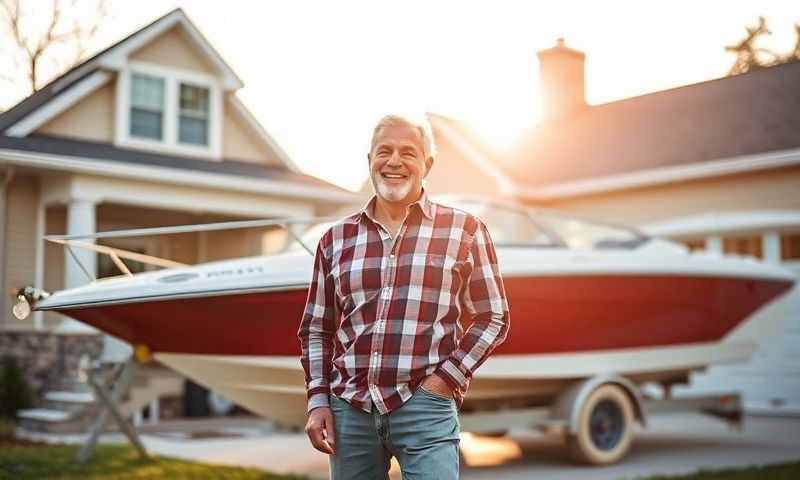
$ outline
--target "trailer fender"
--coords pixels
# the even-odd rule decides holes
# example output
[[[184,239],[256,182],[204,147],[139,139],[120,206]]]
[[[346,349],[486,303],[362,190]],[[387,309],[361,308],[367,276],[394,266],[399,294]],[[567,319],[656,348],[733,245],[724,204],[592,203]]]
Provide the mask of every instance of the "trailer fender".
[[[613,374],[604,374],[577,381],[557,397],[553,410],[553,418],[564,421],[567,427],[568,433],[576,434],[578,430],[579,415],[581,407],[590,393],[600,386],[606,384],[614,384],[620,386],[629,396],[634,407],[635,417],[642,425],[646,427],[646,417],[640,390],[633,382],[621,376]]]

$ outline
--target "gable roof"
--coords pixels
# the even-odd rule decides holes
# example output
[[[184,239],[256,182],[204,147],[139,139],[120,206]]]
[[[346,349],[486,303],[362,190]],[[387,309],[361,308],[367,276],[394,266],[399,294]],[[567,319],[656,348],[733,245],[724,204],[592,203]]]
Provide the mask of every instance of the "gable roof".
[[[280,166],[267,165],[230,159],[214,161],[169,155],[153,152],[119,148],[107,143],[101,143],[42,134],[33,134],[26,137],[12,137],[0,135],[0,149],[10,149],[27,152],[68,157],[76,157],[106,162],[135,164],[145,166],[176,168],[194,171],[246,177],[268,178],[277,180],[294,182],[340,192],[350,192],[342,188],[313,176],[294,172]]]
[[[526,186],[534,187],[625,173],[654,168],[688,165],[715,160],[800,148],[800,62],[783,65],[590,107],[560,121],[540,124],[529,133],[513,154],[506,158],[505,169],[516,180]]]
[[[53,79],[44,86],[6,111],[0,114],[0,132],[6,131],[13,125],[80,81],[100,69],[118,70],[125,66],[120,64],[120,59],[142,46],[162,33],[179,24],[184,28],[192,42],[203,52],[210,63],[218,68],[224,76],[227,90],[235,90],[242,87],[243,83],[221,56],[202,35],[181,8],[173,10],[97,53]]]
[[[44,135],[35,135],[26,124],[49,110],[62,110],[92,91],[88,88],[98,88],[112,76],[108,71],[124,67],[120,60],[178,24],[188,33],[188,38],[199,47],[211,64],[219,68],[228,89],[238,89],[243,85],[241,81],[202,35],[181,9],[175,9],[101,51],[57,77],[7,111],[0,113],[0,148],[66,157],[75,156],[82,158],[201,171],[208,173],[279,180],[317,187],[329,192],[350,194],[350,192],[323,180],[301,173],[296,165],[235,94],[227,95],[227,102],[231,113],[242,119],[244,123],[283,163],[285,167],[268,166],[227,159],[218,161],[122,148],[109,144]],[[69,102],[61,102],[68,97],[75,97]]]
[[[544,199],[715,175],[800,163],[800,62],[796,62],[593,106],[587,106],[571,116],[555,120],[545,120],[531,128],[507,154],[502,155],[484,150],[484,156],[495,164],[513,184],[512,195]],[[479,139],[460,128],[461,143],[481,151]]]
[[[286,168],[233,160],[211,161],[119,148],[107,143],[100,143],[46,135],[34,134],[24,137],[13,137],[0,135],[0,158],[14,165],[124,178],[129,177],[151,181],[184,184],[279,195],[292,197],[297,196],[337,203],[351,203],[356,197],[352,192],[315,177],[292,171]]]

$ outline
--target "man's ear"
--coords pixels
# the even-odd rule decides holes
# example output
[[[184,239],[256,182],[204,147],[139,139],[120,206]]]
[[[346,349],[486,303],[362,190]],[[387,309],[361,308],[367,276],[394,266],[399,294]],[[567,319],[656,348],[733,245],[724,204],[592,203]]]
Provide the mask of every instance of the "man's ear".
[[[427,177],[433,165],[434,161],[433,157],[428,157],[425,162],[426,168],[425,174],[424,174],[423,178]]]

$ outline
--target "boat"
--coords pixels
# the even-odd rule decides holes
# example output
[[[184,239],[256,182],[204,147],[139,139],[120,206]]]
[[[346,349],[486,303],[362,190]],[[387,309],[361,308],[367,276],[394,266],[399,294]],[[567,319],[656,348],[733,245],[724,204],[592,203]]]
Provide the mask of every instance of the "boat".
[[[722,363],[747,361],[765,340],[779,331],[796,278],[791,271],[750,258],[689,251],[684,245],[646,235],[632,228],[590,221],[563,214],[499,201],[468,197],[444,197],[437,201],[474,213],[485,222],[494,241],[510,307],[512,323],[508,338],[476,372],[461,410],[466,411],[544,405],[574,380],[612,373],[640,385],[651,381],[665,386],[687,382],[689,373]],[[36,310],[60,312],[150,352],[154,359],[253,412],[288,428],[300,428],[306,421],[304,381],[296,335],[306,299],[315,243],[330,224],[330,220],[315,224],[283,253],[163,269],[97,280],[86,285],[49,294],[28,287],[20,296]],[[74,246],[88,237],[149,235],[186,230],[187,226],[51,238]],[[193,226],[194,230],[262,226],[265,222],[239,222],[235,224]]]

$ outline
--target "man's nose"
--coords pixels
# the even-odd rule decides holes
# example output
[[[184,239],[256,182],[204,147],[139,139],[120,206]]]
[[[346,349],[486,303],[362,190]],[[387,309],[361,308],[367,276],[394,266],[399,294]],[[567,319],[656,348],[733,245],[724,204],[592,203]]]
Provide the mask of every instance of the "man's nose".
[[[394,151],[387,162],[387,165],[394,166],[401,166],[400,154],[398,151]]]

